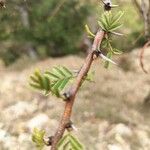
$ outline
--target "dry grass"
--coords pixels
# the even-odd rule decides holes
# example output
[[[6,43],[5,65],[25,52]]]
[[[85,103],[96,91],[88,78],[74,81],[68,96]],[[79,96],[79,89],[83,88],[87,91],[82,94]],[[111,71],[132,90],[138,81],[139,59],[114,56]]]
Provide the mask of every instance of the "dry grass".
[[[144,133],[150,134],[149,125],[150,127],[150,115],[149,106],[145,107],[143,103],[145,98],[150,91],[150,80],[149,75],[145,75],[141,70],[138,64],[138,51],[134,51],[130,54],[126,54],[117,60],[121,67],[115,66],[111,66],[107,71],[103,66],[101,60],[97,60],[93,65],[92,70],[95,70],[95,83],[85,83],[81,88],[76,100],[73,115],[73,121],[79,130],[76,133],[83,142],[87,145],[86,150],[92,150],[109,149],[109,144],[116,142],[115,138],[116,135],[109,136],[109,132],[118,124],[121,123],[131,128],[133,135],[129,138],[123,140],[131,147],[131,150],[141,150],[140,148],[145,147],[143,150],[148,150],[150,147],[147,147],[140,144],[137,134],[145,136]],[[47,114],[50,120],[47,124],[44,125],[48,133],[52,134],[58,123],[60,113],[63,111],[63,102],[59,101],[56,101],[56,98],[51,96],[45,97],[33,90],[28,85],[28,77],[33,72],[36,67],[40,68],[44,70],[53,66],[61,64],[70,68],[77,69],[81,66],[83,59],[76,56],[70,56],[66,57],[54,59],[51,58],[47,60],[33,64],[29,67],[20,71],[12,71],[12,68],[1,72],[0,97],[0,107],[1,111],[0,118],[0,124],[3,124],[2,129],[5,129],[11,136],[19,138],[20,134],[24,133],[31,134],[26,125],[28,121],[39,113],[43,113]],[[15,114],[10,113],[8,109],[20,101],[27,102],[36,109],[35,110],[23,113],[24,114],[15,118]],[[26,150],[32,145],[29,138],[28,144],[24,145],[20,144],[19,150]],[[146,67],[150,71],[150,63],[148,59],[150,54],[147,50],[146,59],[145,57]],[[124,70],[125,65],[129,68]],[[103,139],[101,136],[104,134]],[[6,150],[3,146],[2,149]]]

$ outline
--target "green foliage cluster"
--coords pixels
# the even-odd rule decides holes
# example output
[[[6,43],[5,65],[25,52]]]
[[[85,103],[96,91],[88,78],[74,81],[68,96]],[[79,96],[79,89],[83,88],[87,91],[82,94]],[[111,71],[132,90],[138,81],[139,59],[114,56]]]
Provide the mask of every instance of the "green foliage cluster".
[[[125,15],[123,17],[123,27],[120,31],[125,34],[122,38],[122,42],[120,42],[120,37],[114,37],[112,43],[113,45],[119,49],[121,49],[125,52],[131,51],[135,48],[138,47],[142,47],[146,41],[146,39],[144,36],[144,23],[141,17],[133,3],[129,0],[123,1],[113,0],[113,4],[114,3],[119,5],[119,9],[124,11],[125,13]],[[99,6],[96,7],[96,14],[98,19],[100,13],[101,15],[103,12],[103,8]],[[115,14],[119,11],[118,10],[113,8],[114,15]]]
[[[83,150],[83,146],[82,145],[75,136],[70,133],[68,133],[64,136],[63,136],[57,145],[57,150]],[[45,137],[45,131],[43,130],[37,129],[39,128],[34,128],[32,135],[32,140],[35,144],[38,149],[41,150],[45,147],[44,146],[48,144],[44,139]]]
[[[73,0],[69,1],[65,0],[43,0],[45,1],[39,0],[38,2],[34,0],[32,1],[25,1],[23,2],[15,0],[15,1],[10,0],[5,9],[1,11],[0,18],[1,23],[0,30],[1,31],[0,40],[6,43],[6,41],[12,41],[9,47],[5,49],[0,51],[0,57],[3,57],[4,61],[10,62],[10,63],[15,60],[16,56],[20,56],[24,53],[28,53],[28,50],[22,50],[29,43],[34,49],[36,54],[42,57],[46,57],[47,55],[52,56],[58,56],[73,53],[77,53],[79,49],[81,36],[83,32],[83,27],[86,19],[90,11],[90,7],[89,3],[82,3],[78,0]],[[20,9],[23,9],[27,14],[28,26],[24,25],[23,20]],[[11,55],[14,56],[12,60],[8,61]],[[14,45],[17,45],[17,49],[14,48]],[[64,1],[60,7],[59,6],[62,1]],[[15,49],[13,50],[14,54],[10,49],[13,49],[11,48]]]
[[[143,22],[141,17],[136,8],[131,1],[128,0],[123,2],[119,1],[117,1],[115,2],[119,3],[119,8],[120,8],[125,11],[125,16],[123,20],[124,27],[121,31],[126,34],[125,35],[124,37],[123,35],[122,42],[120,42],[120,37],[116,38],[118,37],[113,38],[113,45],[117,46],[119,49],[123,49],[124,52],[131,51],[136,47],[140,47],[143,46],[146,41],[146,39],[144,35],[144,22]]]
[[[56,66],[58,67],[54,67],[50,70],[45,71],[43,74],[37,69],[30,77],[30,86],[36,89],[44,91],[45,95],[48,95],[50,93],[56,96],[57,97],[64,99],[63,91],[65,90],[69,83],[70,83],[76,78],[77,74],[76,72],[73,72],[67,68],[63,66]],[[94,72],[90,72],[85,78],[85,80],[89,81],[93,81],[93,76]]]
[[[108,68],[110,62],[114,63],[111,59],[113,55],[117,55],[122,54],[122,51],[119,50],[115,48],[113,48],[112,43],[112,36],[113,34],[119,36],[123,34],[116,32],[116,30],[120,28],[121,26],[122,28],[122,22],[121,24],[120,20],[122,17],[124,13],[125,12],[119,11],[119,12],[114,14],[110,11],[106,11],[108,12],[104,12],[100,18],[100,21],[99,19],[98,23],[101,29],[105,31],[106,33],[104,40],[103,39],[102,44],[97,47],[98,51],[106,53],[107,57],[103,56],[105,55],[102,56],[105,61],[105,68]],[[87,24],[85,27],[89,37],[92,38],[96,37],[95,36],[90,30]]]
[[[123,53],[119,50],[115,48],[113,48],[112,43],[112,39],[111,41],[112,34],[115,34],[120,36],[121,34],[116,32],[116,30],[120,28],[121,26],[122,28],[122,22],[121,24],[120,20],[122,17],[124,13],[125,12],[119,11],[119,12],[114,14],[110,11],[108,12],[106,12],[101,16],[100,21],[98,21],[99,26],[105,31],[107,32],[107,36],[106,36],[104,41],[103,42],[101,49],[103,49],[107,50],[107,56],[110,60],[111,59],[113,55],[118,55]],[[109,61],[106,61],[105,64],[105,68],[108,68],[109,64]]]
[[[70,133],[69,133],[65,135],[59,142],[57,146],[57,149],[59,150],[63,150],[61,149],[66,150],[83,150],[84,149],[82,145],[77,139],[77,138]]]
[[[117,12],[119,13],[113,14],[109,11],[104,13],[103,13],[100,19],[100,21],[98,21],[99,26],[105,31],[107,32],[114,33],[112,32],[118,29],[122,26],[122,23],[120,23],[120,20],[124,13],[121,11]]]
[[[40,150],[42,150],[45,145],[44,139],[45,133],[45,131],[43,130],[39,130],[38,128],[34,128],[32,135],[32,140],[36,145],[36,147]]]
[[[61,94],[61,93],[63,90],[71,80],[75,77],[71,71],[65,67],[61,66],[59,67],[53,67],[51,71],[47,71],[43,74],[41,74],[39,70],[36,70],[33,75],[30,76],[31,81],[30,84],[33,87],[37,89],[39,89],[45,91],[46,96],[50,92],[56,96],[59,97],[63,96]]]

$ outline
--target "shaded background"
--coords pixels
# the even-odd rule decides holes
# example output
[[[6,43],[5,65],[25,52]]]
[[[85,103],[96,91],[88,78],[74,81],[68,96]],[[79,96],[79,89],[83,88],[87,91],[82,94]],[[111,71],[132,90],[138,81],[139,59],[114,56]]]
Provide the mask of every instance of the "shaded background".
[[[46,97],[30,88],[28,84],[28,79],[30,75],[36,68],[40,68],[41,70],[48,69],[60,64],[73,69],[79,69],[83,62],[87,52],[91,45],[91,41],[87,37],[84,26],[87,23],[95,33],[98,27],[97,22],[103,11],[100,2],[96,0],[69,0],[38,0],[38,2],[34,0],[28,0],[24,1],[18,0],[11,0],[6,2],[6,8],[0,8],[0,101],[0,149],[5,150],[22,150],[35,149],[34,145],[31,141],[31,134],[33,127],[37,127],[46,129],[48,135],[53,135],[58,123],[61,114],[63,110],[64,103],[51,96]],[[128,0],[115,1],[119,5],[118,9],[125,11],[123,19],[124,26],[120,32],[126,34],[122,37],[114,37],[113,45],[124,52],[124,54],[114,59],[120,66],[112,66],[108,69],[103,68],[103,61],[97,60],[93,65],[91,70],[95,70],[95,75],[94,79],[95,83],[86,83],[82,86],[75,103],[73,115],[73,122],[78,129],[75,133],[85,146],[87,150],[150,150],[150,110],[150,80],[149,75],[144,74],[139,66],[139,47],[143,46],[146,41],[144,34],[144,23],[137,11],[136,7]],[[150,49],[146,49],[144,58],[145,66],[150,72],[149,58],[150,56]]]

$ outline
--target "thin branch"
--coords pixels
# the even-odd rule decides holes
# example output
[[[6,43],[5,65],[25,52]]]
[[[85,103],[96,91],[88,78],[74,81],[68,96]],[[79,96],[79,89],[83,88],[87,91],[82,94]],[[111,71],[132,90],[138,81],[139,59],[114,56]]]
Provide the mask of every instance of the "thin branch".
[[[150,25],[150,0],[149,0],[149,4],[148,13],[148,19]],[[149,26],[149,28],[150,28],[150,27]],[[149,30],[150,32],[150,29]]]
[[[56,150],[57,146],[57,144],[62,137],[68,124],[70,121],[70,119],[72,112],[73,105],[76,97],[76,95],[78,91],[84,80],[84,78],[87,74],[88,73],[95,58],[99,57],[100,53],[100,51],[97,51],[102,42],[102,41],[105,37],[106,32],[102,30],[98,30],[95,36],[92,46],[91,50],[87,56],[85,61],[78,74],[76,79],[74,83],[70,89],[68,93],[64,94],[68,96],[66,96],[66,100],[65,109],[58,127],[52,141],[51,150]],[[110,8],[108,9],[107,10],[105,4],[104,7],[105,11],[109,11],[111,9],[111,6],[109,6]],[[111,5],[111,0],[109,0],[109,1]]]
[[[144,52],[146,48],[150,45],[150,39],[143,47],[140,52],[140,65],[144,73],[145,71],[146,75],[148,72],[144,67],[143,58]]]
[[[150,0],[149,1],[149,14],[150,12]]]
[[[56,15],[59,11],[66,1],[67,0],[63,0],[59,2],[59,3],[54,10],[51,15],[49,20],[52,20]]]
[[[143,13],[140,5],[137,0],[132,0],[132,1],[137,8],[139,12],[141,15],[142,17],[143,15]]]
[[[94,59],[94,57],[93,57],[96,53],[97,48],[99,44],[100,43],[101,43],[105,35],[105,32],[99,29],[96,35],[93,43],[92,48],[91,50],[86,58],[85,62],[82,67],[77,77],[75,82],[71,88],[70,88],[69,92],[69,96],[70,97],[66,98],[66,103],[64,112],[58,128],[54,136],[51,147],[51,150],[56,150],[56,146],[59,141],[63,135],[65,131],[67,123],[71,120],[70,119],[72,113],[72,109],[75,99],[77,93],[81,85],[84,78],[87,74],[90,69],[92,63]]]
[[[146,9],[146,4],[144,0],[143,0],[141,6],[142,11],[144,20],[145,36],[148,36],[149,32],[149,28],[148,17],[148,9]]]

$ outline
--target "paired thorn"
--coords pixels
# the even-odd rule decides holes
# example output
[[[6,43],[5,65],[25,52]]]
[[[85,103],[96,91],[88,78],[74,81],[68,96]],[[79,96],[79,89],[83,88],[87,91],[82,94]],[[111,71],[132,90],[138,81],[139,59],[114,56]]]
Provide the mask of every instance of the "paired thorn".
[[[69,132],[75,130],[73,131],[77,131],[77,128],[74,126],[72,121],[70,120],[66,125],[65,127]],[[51,146],[54,138],[54,136],[50,136],[50,137],[43,139],[45,144],[45,145],[50,146]]]
[[[100,54],[99,56],[103,59],[115,65],[117,65],[117,63],[112,60],[101,53]]]
[[[106,11],[110,11],[112,7],[113,8],[118,7],[118,5],[113,5],[111,1],[112,0],[100,0],[103,2],[104,6],[104,10]]]
[[[53,140],[54,136],[51,136],[46,139],[44,139],[45,145],[50,146],[52,145]]]
[[[65,102],[66,101],[70,100],[71,95],[69,91],[64,93],[63,94]]]
[[[94,51],[97,52],[95,54],[98,58],[98,56],[107,61],[108,61],[113,64],[117,65],[117,63],[112,60],[104,55],[102,53],[100,50],[96,50],[98,51]]]
[[[76,131],[77,131],[77,129],[74,125],[72,121],[71,120],[66,124],[66,128],[69,132],[73,130]]]

